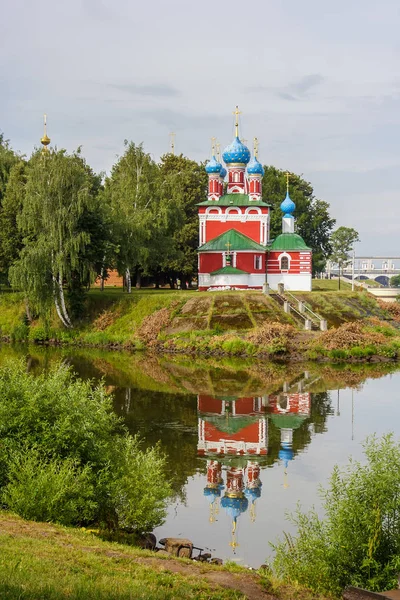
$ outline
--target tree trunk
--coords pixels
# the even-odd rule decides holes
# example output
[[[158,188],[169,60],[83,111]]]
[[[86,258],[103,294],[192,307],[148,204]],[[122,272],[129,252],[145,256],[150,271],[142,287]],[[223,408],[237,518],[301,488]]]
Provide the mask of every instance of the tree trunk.
[[[57,314],[63,325],[68,329],[68,325],[65,320],[60,308],[57,296],[57,281],[55,276],[53,274],[53,298]]]
[[[339,264],[339,275],[338,288],[340,291],[341,287],[341,268]]]
[[[73,327],[66,308],[64,295],[62,275],[60,271],[59,276],[58,284],[60,300],[61,308],[64,318],[67,323],[69,328]]]
[[[127,293],[131,293],[132,289],[131,277],[130,270],[128,267],[126,270],[126,283]]]
[[[25,311],[27,320],[30,324],[32,321],[32,316],[29,305],[28,299],[25,299]]]

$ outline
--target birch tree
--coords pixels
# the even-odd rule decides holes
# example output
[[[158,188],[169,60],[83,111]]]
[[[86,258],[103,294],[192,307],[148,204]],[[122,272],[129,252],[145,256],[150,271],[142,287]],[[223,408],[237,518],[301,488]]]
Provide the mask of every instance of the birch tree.
[[[78,151],[70,156],[63,150],[50,152],[44,155],[38,152],[33,155],[28,164],[26,171],[26,183],[23,190],[22,209],[18,219],[18,225],[23,237],[23,246],[18,259],[10,269],[10,279],[13,286],[22,290],[35,308],[43,315],[54,305],[58,316],[64,326],[69,329],[73,326],[70,311],[67,305],[65,289],[70,290],[77,286],[82,286],[87,279],[96,277],[96,271],[90,246],[92,235],[86,226],[87,216],[96,212],[96,196],[99,182]]]
[[[114,225],[114,234],[119,246],[117,262],[120,273],[125,275],[127,291],[131,293],[132,276],[135,272],[139,278],[143,270],[143,266],[150,257],[150,249],[152,237],[152,230],[157,219],[157,215],[153,208],[157,205],[159,194],[159,186],[158,167],[149,154],[145,153],[142,145],[136,145],[132,142],[125,141],[125,153],[112,168],[110,177],[106,179],[104,196],[110,208]]]

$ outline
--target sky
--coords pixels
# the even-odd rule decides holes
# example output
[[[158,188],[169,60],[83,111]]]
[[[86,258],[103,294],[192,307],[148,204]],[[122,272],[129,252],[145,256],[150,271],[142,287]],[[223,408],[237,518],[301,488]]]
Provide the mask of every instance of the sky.
[[[356,255],[400,256],[400,0],[334,0],[279,0],[225,1],[155,0],[148,2],[133,0],[12,0],[0,0],[2,31],[0,39],[0,129],[16,151],[29,155],[43,133],[43,112],[48,114],[48,132],[53,144],[71,151],[80,146],[93,169],[107,172],[124,150],[124,139],[141,143],[156,160],[169,149],[169,132],[176,132],[175,151],[199,161],[210,156],[211,138],[216,135],[223,149],[233,139],[235,104],[241,109],[240,134],[251,146],[254,135],[259,138],[259,161],[299,174],[312,183],[316,197],[328,201],[337,224],[356,228],[362,241],[356,247]]]

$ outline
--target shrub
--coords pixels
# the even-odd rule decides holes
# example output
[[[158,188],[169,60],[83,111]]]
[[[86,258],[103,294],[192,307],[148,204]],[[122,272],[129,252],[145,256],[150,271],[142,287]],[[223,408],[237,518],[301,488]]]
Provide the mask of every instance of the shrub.
[[[118,526],[120,528],[146,533],[163,523],[166,515],[166,499],[171,495],[171,488],[164,475],[165,459],[161,456],[159,445],[145,451],[140,451],[140,444],[138,439],[127,436],[121,445],[119,458],[118,471],[111,487],[112,502],[117,516]]]
[[[17,342],[25,341],[28,340],[29,335],[29,331],[30,329],[28,325],[22,322],[15,326],[14,327],[12,331],[11,336],[12,341]]]
[[[164,459],[155,452],[142,452],[138,439],[133,441],[112,408],[112,399],[101,385],[94,387],[91,382],[84,382],[74,376],[65,366],[57,365],[48,373],[35,377],[25,372],[24,363],[13,362],[0,369],[0,493],[4,505],[25,517],[58,521],[62,523],[80,523],[93,519],[110,527],[118,527],[121,522],[143,532],[154,523],[159,524],[163,517],[162,504],[170,491],[163,472]],[[152,487],[148,484],[152,478],[156,484]],[[139,509],[141,502],[145,504],[145,509]]]
[[[276,553],[274,564],[275,572],[286,580],[300,583],[320,593],[339,595],[346,585],[353,585],[376,591],[397,587],[397,572],[400,567],[400,445],[391,434],[378,439],[374,435],[363,443],[367,463],[363,464],[350,460],[348,466],[341,470],[336,466],[331,476],[328,489],[320,492],[326,517],[320,518],[314,510],[307,513],[301,512],[300,506],[290,520],[297,526],[297,534],[293,538],[288,535],[274,546]]]
[[[47,328],[40,326],[36,326],[38,327],[32,327],[29,332],[29,341],[36,343],[42,343],[49,340],[49,332]]]
[[[94,489],[90,479],[90,470],[89,466],[80,469],[77,462],[69,458],[63,459],[48,459],[41,457],[40,452],[34,449],[25,449],[13,454],[8,466],[8,483],[2,491],[1,500],[9,509],[26,519],[38,521],[56,521],[65,525],[70,525],[90,520],[95,515],[96,503],[94,497]]]

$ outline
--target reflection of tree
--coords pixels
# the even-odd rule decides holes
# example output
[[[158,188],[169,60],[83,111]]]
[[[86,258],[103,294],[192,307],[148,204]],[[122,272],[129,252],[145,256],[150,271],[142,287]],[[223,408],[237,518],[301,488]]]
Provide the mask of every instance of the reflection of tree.
[[[122,416],[129,430],[133,435],[137,433],[142,438],[145,447],[152,447],[160,440],[162,452],[166,455],[168,472],[174,492],[182,498],[184,497],[183,488],[188,478],[201,468],[205,472],[205,466],[197,459],[197,401],[196,396],[159,393],[130,388],[130,400],[129,411],[126,413],[126,389],[117,388],[114,392],[114,406],[117,413]]]

